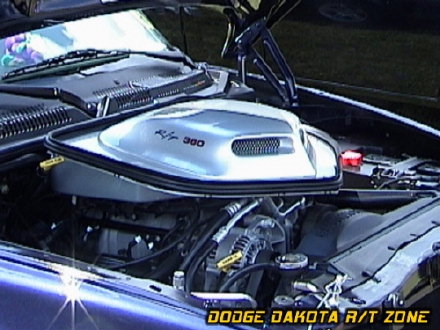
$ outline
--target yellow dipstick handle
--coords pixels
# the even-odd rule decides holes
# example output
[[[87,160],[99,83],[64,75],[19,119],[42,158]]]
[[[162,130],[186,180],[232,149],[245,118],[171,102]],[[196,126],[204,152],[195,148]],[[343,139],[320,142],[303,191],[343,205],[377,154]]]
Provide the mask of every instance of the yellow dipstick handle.
[[[221,260],[216,264],[218,269],[224,272],[227,272],[232,265],[242,259],[243,255],[241,251],[238,251],[226,257]]]
[[[62,163],[63,161],[64,163],[64,157],[60,156],[58,156],[53,158],[40,162],[39,166],[42,170],[46,172],[53,168],[53,167]]]

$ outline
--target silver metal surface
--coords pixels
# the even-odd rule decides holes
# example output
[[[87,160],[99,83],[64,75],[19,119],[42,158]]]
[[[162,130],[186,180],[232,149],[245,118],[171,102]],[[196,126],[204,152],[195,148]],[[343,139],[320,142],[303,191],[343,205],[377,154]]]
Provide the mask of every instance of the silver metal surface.
[[[173,275],[173,279],[172,283],[174,288],[178,290],[184,291],[185,285],[185,273],[182,271],[176,270],[178,271],[174,271]]]
[[[151,111],[131,118],[100,131],[68,138],[65,142],[71,147],[84,152],[134,166],[140,170],[151,170],[161,175],[211,184],[258,182],[297,182],[327,180],[335,179],[338,175],[338,158],[333,147],[324,139],[307,133],[297,117],[291,112],[256,103],[218,99],[182,103]],[[119,176],[109,174],[101,179],[98,187],[94,178],[94,184],[87,182],[86,177],[93,176],[93,169],[73,162],[68,167],[60,166],[55,174],[55,190],[62,192],[91,197],[112,198],[119,192],[115,189]],[[150,198],[148,188],[141,196],[136,196],[135,201],[148,201]],[[155,200],[160,199],[157,189],[150,197]],[[64,180],[68,176],[76,176],[75,180]],[[164,195],[179,193],[167,190]],[[77,172],[72,168],[73,164],[79,165]],[[129,187],[125,184],[127,188],[123,190],[130,196]],[[97,170],[100,178],[104,173]]]
[[[308,266],[308,258],[306,255],[299,253],[288,253],[284,255],[282,255],[277,257],[275,261],[279,265],[280,269],[285,270],[294,270],[301,269]]]
[[[106,171],[81,163],[69,160],[66,161],[54,167],[51,171],[51,185],[53,190],[62,193],[69,195],[75,195],[84,197],[99,198],[131,202],[142,203],[177,198],[182,196],[157,190],[152,187],[136,182],[128,178],[122,177]]]

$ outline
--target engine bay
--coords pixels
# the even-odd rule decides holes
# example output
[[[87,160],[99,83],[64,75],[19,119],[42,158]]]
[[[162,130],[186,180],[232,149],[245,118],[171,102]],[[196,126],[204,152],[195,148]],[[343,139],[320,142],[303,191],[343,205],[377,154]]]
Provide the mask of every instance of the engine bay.
[[[287,309],[331,310],[340,316],[350,310],[380,309],[409,307],[419,298],[435,290],[440,283],[440,243],[438,237],[440,222],[440,159],[438,155],[439,131],[410,119],[349,98],[296,84],[295,77],[269,29],[297,1],[265,3],[258,7],[225,2],[230,25],[222,56],[236,59],[236,70],[195,62],[164,39],[140,10],[124,12],[128,8],[141,6],[141,2],[98,1],[100,8],[88,3],[56,11],[55,19],[41,20],[45,5],[32,0],[36,12],[4,30],[5,53],[2,57],[0,95],[0,291],[6,296],[1,321],[9,328],[97,328],[168,328],[185,323],[186,329],[205,329],[207,309]],[[267,320],[260,328],[316,329],[313,324],[276,325]],[[183,11],[179,11],[182,36],[187,49],[183,20]],[[35,58],[27,58],[28,52],[10,52],[27,46]],[[221,324],[217,327],[242,328],[239,324]],[[320,323],[323,329],[346,326]],[[34,28],[18,37],[11,34]],[[248,70],[251,63],[260,74]],[[48,4],[51,10],[61,4]]]
[[[257,307],[264,308],[297,307],[324,307],[329,308],[361,306],[378,297],[352,293],[388,263],[398,250],[438,226],[438,193],[432,190],[347,189],[342,187],[339,149],[328,135],[300,122],[295,115],[276,108],[241,101],[207,100],[173,105],[132,117],[122,122],[108,119],[67,127],[50,133],[45,143],[50,152],[43,154],[29,154],[3,165],[0,190],[2,211],[0,230],[2,240],[77,259],[93,265],[133,276],[157,281],[205,301],[212,307]],[[364,263],[359,263],[359,253],[378,250],[368,254]]]
[[[100,267],[138,277],[157,281],[196,296],[205,293],[201,297],[215,307],[258,307],[263,308],[324,306],[328,308],[337,308],[343,298],[355,305],[365,299],[348,291],[370,278],[366,270],[372,272],[384,266],[395,251],[383,247],[384,241],[375,247],[380,249],[373,263],[358,264],[358,254],[349,255],[348,251],[362,248],[360,243],[373,237],[380,238],[384,229],[402,227],[406,234],[400,233],[397,247],[413,240],[428,228],[435,228],[439,224],[422,216],[423,211],[436,215],[439,197],[433,193],[400,193],[393,198],[377,195],[359,197],[360,203],[355,201],[352,192],[347,191],[331,197],[321,196],[264,197],[235,199],[213,198],[176,198],[168,200],[139,203],[57,194],[50,189],[50,175],[35,176],[31,169],[4,175],[2,183],[2,203],[1,238],[10,242],[69,257]],[[419,224],[423,230],[418,234],[403,228],[411,222]],[[336,290],[333,301],[325,295],[330,288]]]

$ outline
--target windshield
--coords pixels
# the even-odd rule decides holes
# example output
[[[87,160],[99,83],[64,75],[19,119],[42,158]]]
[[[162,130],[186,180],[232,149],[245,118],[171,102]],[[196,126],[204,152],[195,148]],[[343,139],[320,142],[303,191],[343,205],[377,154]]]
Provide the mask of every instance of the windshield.
[[[90,48],[108,50],[159,51],[169,49],[166,41],[141,11],[127,11],[118,13],[87,18],[55,25],[8,37],[0,40],[0,76],[18,68],[39,63],[43,60],[62,55],[72,51]]]

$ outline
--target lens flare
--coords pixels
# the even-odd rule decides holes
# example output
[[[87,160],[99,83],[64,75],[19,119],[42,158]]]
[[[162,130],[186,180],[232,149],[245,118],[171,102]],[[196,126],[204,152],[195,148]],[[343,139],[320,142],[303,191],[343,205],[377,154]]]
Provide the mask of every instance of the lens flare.
[[[77,269],[76,268],[58,264],[55,264],[50,267],[58,273],[61,283],[59,287],[59,293],[65,297],[65,301],[56,314],[47,328],[48,330],[52,328],[62,313],[70,307],[71,321],[71,329],[74,330],[75,328],[76,306],[78,305],[96,329],[98,330],[98,327],[81,300],[81,286],[85,280],[95,280],[99,278],[99,276]]]

